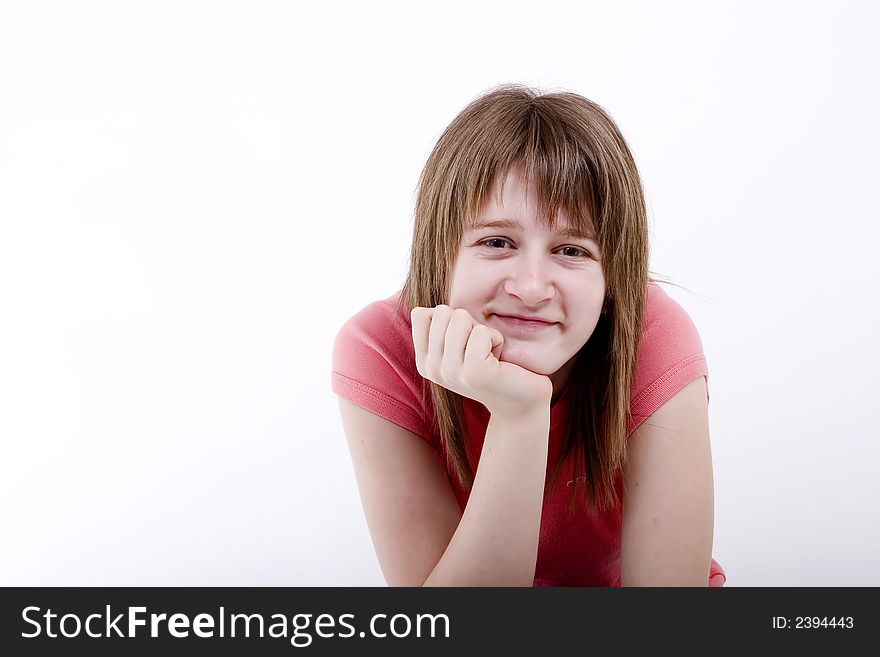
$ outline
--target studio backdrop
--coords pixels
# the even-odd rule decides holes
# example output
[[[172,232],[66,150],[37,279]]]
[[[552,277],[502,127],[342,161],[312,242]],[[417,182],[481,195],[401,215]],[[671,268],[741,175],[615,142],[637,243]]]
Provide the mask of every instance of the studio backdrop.
[[[650,225],[650,270],[680,285],[664,288],[693,318],[708,362],[715,504],[714,557],[725,566],[727,586],[880,585],[876,422],[877,312],[878,177],[877,4],[869,2],[644,2],[326,2],[4,3],[0,9],[0,527],[0,585],[235,586],[385,586],[368,531],[330,380],[332,341],[345,320],[366,305],[399,291],[407,271],[417,179],[441,131],[474,97],[506,81],[584,95],[612,114],[631,147],[645,187]]]

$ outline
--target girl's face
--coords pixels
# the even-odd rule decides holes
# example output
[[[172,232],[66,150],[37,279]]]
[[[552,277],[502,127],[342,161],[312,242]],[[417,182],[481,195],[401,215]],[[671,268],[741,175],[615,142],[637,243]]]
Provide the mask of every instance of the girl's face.
[[[578,352],[593,333],[603,307],[605,281],[597,244],[590,236],[565,234],[569,224],[565,213],[560,213],[555,231],[540,223],[537,214],[537,202],[534,191],[526,195],[520,168],[514,167],[509,172],[500,206],[496,201],[500,175],[478,216],[473,228],[465,231],[452,274],[448,305],[454,308],[465,308],[476,320],[499,330],[505,336],[500,359],[552,378],[555,397],[565,386]],[[539,322],[516,322],[510,316],[543,320]]]

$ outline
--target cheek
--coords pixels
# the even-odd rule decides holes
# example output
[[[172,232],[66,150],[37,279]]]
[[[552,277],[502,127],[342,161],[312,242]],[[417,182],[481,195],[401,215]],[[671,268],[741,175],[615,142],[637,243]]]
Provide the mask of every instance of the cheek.
[[[448,297],[446,301],[447,305],[455,305],[455,300],[461,296],[464,281],[467,281],[467,273],[460,257],[458,257],[450,273],[449,282]]]
[[[452,278],[448,294],[447,304],[453,307],[460,307],[464,300],[467,290],[465,282],[467,281],[467,277],[466,273],[457,270]]]
[[[567,325],[562,333],[559,345],[564,350],[572,350],[576,351],[586,344],[595,331],[601,316],[601,302],[592,303],[587,307],[583,309],[575,316],[571,316]]]
[[[594,332],[601,315],[601,303],[594,308],[590,307],[582,316],[578,318],[578,322],[574,326],[570,336],[573,341],[587,342]]]
[[[460,258],[452,272],[448,305],[455,307],[465,307],[471,301],[480,298],[481,292],[487,288],[487,278],[485,269],[481,267],[479,263]]]

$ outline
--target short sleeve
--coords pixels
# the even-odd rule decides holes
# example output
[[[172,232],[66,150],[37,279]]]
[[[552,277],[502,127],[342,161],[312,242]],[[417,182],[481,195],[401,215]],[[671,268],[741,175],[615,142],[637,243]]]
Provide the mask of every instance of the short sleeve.
[[[694,379],[703,376],[707,378],[707,402],[708,398],[708,370],[701,339],[694,323],[684,308],[669,296],[658,285],[651,283],[648,287],[646,302],[644,328],[638,352],[636,367],[632,388],[631,418],[628,430],[629,434],[661,406]]]
[[[420,436],[436,449],[434,435],[427,420],[428,410],[422,391],[422,378],[416,368],[409,318],[403,316],[396,310],[396,296],[372,303],[353,316],[342,326],[334,340],[332,359],[331,388],[334,393]]]

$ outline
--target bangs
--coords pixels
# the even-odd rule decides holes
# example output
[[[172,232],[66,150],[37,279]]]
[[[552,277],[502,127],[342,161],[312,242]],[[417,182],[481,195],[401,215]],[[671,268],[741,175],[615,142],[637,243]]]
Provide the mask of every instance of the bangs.
[[[511,168],[520,167],[527,193],[535,192],[539,221],[555,231],[560,209],[567,215],[570,229],[597,238],[601,229],[602,209],[597,167],[589,151],[588,143],[569,123],[572,117],[563,116],[549,108],[542,107],[539,98],[525,105],[520,97],[515,104],[489,113],[476,122],[480,128],[472,133],[468,150],[471,155],[467,161],[459,163],[459,184],[465,200],[465,229],[472,228],[482,206],[498,181],[496,202],[501,203],[505,183]]]

